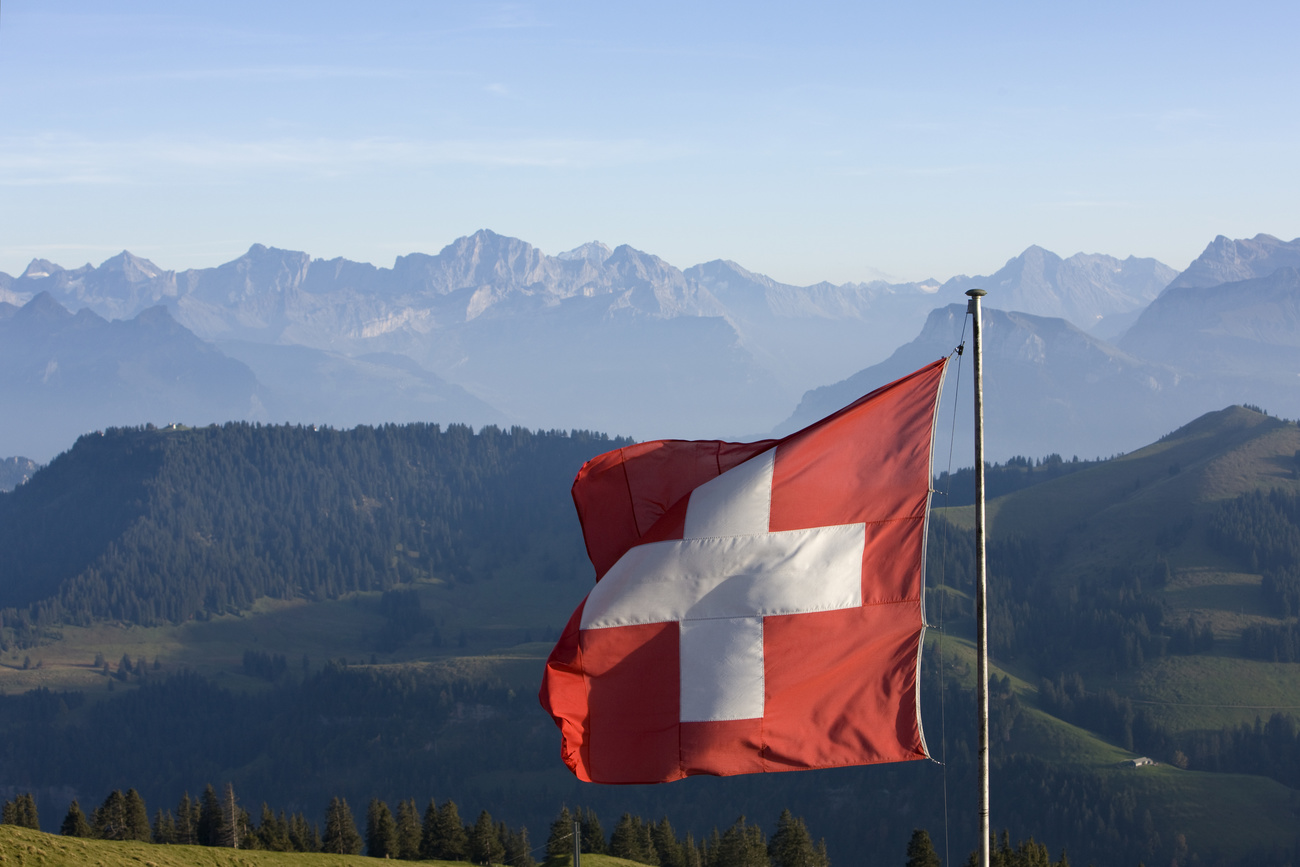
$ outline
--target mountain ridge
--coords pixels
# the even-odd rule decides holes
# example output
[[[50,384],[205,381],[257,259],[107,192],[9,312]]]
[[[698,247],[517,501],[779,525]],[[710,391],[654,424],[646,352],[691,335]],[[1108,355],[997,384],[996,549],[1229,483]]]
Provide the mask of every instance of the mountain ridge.
[[[397,256],[391,269],[339,258],[318,260],[305,253],[254,244],[239,258],[213,268],[166,271],[126,250],[95,268],[89,265],[70,271],[45,260],[35,260],[14,283],[24,288],[40,280],[51,284],[44,288],[106,315],[131,311],[132,304],[193,295],[193,303],[211,303],[220,293],[211,284],[224,274],[238,273],[246,289],[256,276],[271,294],[284,294],[300,286],[310,294],[321,295],[334,283],[360,291],[375,291],[387,281],[386,294],[449,296],[462,289],[497,286],[498,302],[508,294],[503,289],[561,299],[608,290],[618,279],[637,289],[652,285],[676,288],[719,265],[766,289],[805,295],[803,313],[825,314],[810,298],[908,293],[957,295],[977,282],[1015,288],[1015,309],[1032,314],[1062,316],[1087,329],[1109,314],[1127,312],[1153,298],[1176,273],[1156,260],[1078,253],[1065,259],[1034,244],[989,276],[958,275],[942,283],[930,279],[892,284],[881,280],[836,285],[824,281],[804,286],[783,283],[726,260],[712,260],[682,269],[625,244],[612,248],[596,240],[552,256],[524,241],[483,229],[452,241],[437,254],[413,253]],[[105,277],[111,273],[147,292],[107,294]],[[659,309],[660,316],[699,311],[679,301]],[[840,301],[845,313],[862,316],[862,307]],[[717,310],[704,298],[701,309],[710,316]],[[279,261],[274,274],[265,266]],[[118,310],[100,309],[116,302]]]
[[[504,414],[406,358],[353,358],[307,347],[228,343],[218,346],[197,337],[161,305],[146,307],[130,319],[106,320],[88,307],[71,313],[45,290],[20,307],[0,303],[0,402],[7,410],[0,418],[0,439],[6,450],[47,460],[83,432],[123,424],[214,423],[237,419],[265,422],[282,418],[341,426],[388,421],[437,421],[482,424],[509,422]]]
[[[254,244],[241,257],[213,268],[167,271],[125,251],[97,268],[64,269],[52,263],[35,262],[6,290],[13,301],[44,290],[71,308],[87,307],[110,319],[131,316],[148,305],[164,304],[176,320],[205,340],[303,346],[340,356],[399,354],[490,405],[511,421],[538,427],[584,427],[621,431],[643,437],[734,437],[768,429],[808,390],[885,359],[901,335],[919,330],[931,308],[980,278],[961,277],[946,281],[787,284],[720,259],[683,269],[625,243],[612,248],[596,240],[554,256],[526,242],[483,229],[452,241],[435,254],[415,252],[396,257],[391,268]],[[1089,327],[1111,313],[1143,302],[1158,262],[1075,256],[1067,260],[1032,246],[994,276],[1015,287],[1029,312],[1067,307]]]
[[[1047,442],[1064,454],[1092,457],[1124,452],[1167,431],[1178,422],[1181,406],[1154,398],[1181,387],[1179,375],[1170,368],[1134,356],[1087,333],[1063,319],[983,307],[986,441],[990,447],[989,459],[1002,460],[1015,455],[1038,455]],[[933,310],[918,336],[898,349],[888,359],[839,382],[807,392],[791,415],[772,431],[773,436],[788,434],[878,387],[953,351],[969,335],[965,325],[966,305],[952,304]],[[954,420],[959,463],[974,459],[966,451],[973,435],[973,422],[964,412]],[[945,388],[940,408],[940,430],[946,442],[956,388]],[[954,357],[948,376],[955,378],[961,358]]]
[[[1300,267],[1300,238],[1285,242],[1273,236],[1261,233],[1250,239],[1231,239],[1219,234],[1194,261],[1165,288],[1170,289],[1203,288],[1257,278],[1267,277],[1282,267]]]
[[[161,305],[198,336],[260,360],[259,378],[279,381],[282,395],[311,394],[332,406],[326,383],[337,383],[376,413],[415,421],[408,395],[423,380],[417,368],[447,383],[441,398],[425,392],[419,404],[438,421],[490,419],[536,427],[614,430],[641,438],[738,438],[769,430],[807,394],[886,362],[903,334],[926,334],[931,310],[976,283],[993,289],[995,307],[1038,319],[1006,323],[1023,336],[1017,363],[1039,365],[1037,381],[1024,369],[1024,381],[1038,396],[1039,440],[1097,455],[1131,447],[1176,418],[1232,402],[1257,402],[1291,412],[1286,381],[1261,384],[1251,366],[1264,343],[1251,333],[1219,354],[1234,361],[1217,371],[1182,363],[1175,351],[1190,335],[1186,322],[1167,315],[1164,336],[1143,346],[1140,339],[1181,294],[1170,269],[1153,259],[1078,253],[1066,258],[1032,245],[991,276],[892,284],[880,281],[792,286],[719,258],[683,270],[648,252],[593,241],[555,256],[524,241],[484,229],[452,241],[436,254],[412,253],[396,257],[391,268],[254,244],[243,256],[214,268],[169,272],[125,251],[100,265],[71,270],[37,259],[6,291],[14,298],[39,290],[104,316]],[[1261,235],[1251,241],[1211,243],[1203,262],[1222,260],[1229,245],[1260,268],[1286,257],[1292,246]],[[1113,380],[1117,365],[1143,378],[1155,397],[1142,402],[1132,382],[1121,390],[1132,404],[1108,414],[1096,383]],[[1113,337],[1139,319],[1135,336],[1103,348],[1080,337]],[[1043,364],[1063,362],[1072,355],[1079,374],[1044,374]],[[269,360],[278,351],[302,377],[291,383]],[[1046,396],[1045,382],[1074,382],[1079,390]],[[414,364],[377,365],[365,358],[399,356]],[[1025,426],[1018,446],[1006,454],[1035,451]],[[1273,368],[1291,347],[1283,341],[1270,349]],[[324,353],[309,364],[290,345]],[[1096,395],[1089,411],[1074,406],[1084,393]],[[1240,327],[1241,306],[1221,315]],[[311,409],[306,398],[292,402],[296,413]],[[1127,432],[1115,413],[1134,419]],[[1078,333],[1046,322],[1068,321]],[[1045,407],[1055,399],[1056,419]]]

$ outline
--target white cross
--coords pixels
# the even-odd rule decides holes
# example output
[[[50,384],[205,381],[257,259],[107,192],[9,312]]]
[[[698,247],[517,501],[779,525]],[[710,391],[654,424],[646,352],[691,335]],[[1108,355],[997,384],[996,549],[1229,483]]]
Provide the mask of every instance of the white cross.
[[[626,552],[589,593],[582,615],[582,630],[666,622],[679,622],[680,721],[687,722],[762,718],[764,709],[763,617],[860,607],[865,523],[778,532],[769,532],[775,450],[771,449],[703,484],[690,494],[683,539],[638,545]]]

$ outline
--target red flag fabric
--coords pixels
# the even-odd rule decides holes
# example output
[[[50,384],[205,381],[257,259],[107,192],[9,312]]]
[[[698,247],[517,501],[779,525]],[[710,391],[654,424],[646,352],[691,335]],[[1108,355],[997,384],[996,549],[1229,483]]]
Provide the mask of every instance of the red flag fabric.
[[[934,417],[946,362],[943,358],[784,439],[745,443],[666,441],[644,443],[597,456],[581,467],[572,490],[598,583],[571,617],[546,666],[539,699],[561,729],[563,760],[581,780],[605,783],[665,782],[696,774],[731,775],[898,761],[928,757],[917,705],[917,673],[923,633],[923,568]]]

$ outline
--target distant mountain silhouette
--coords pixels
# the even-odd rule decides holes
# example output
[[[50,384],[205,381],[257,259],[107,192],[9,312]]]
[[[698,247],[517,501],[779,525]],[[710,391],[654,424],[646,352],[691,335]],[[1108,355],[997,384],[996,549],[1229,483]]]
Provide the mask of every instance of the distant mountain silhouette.
[[[6,452],[48,457],[84,432],[115,424],[187,422],[197,424],[236,418],[264,418],[262,403],[265,393],[249,368],[225,355],[178,324],[164,307],[149,307],[130,320],[108,321],[87,308],[72,314],[45,292],[0,319],[0,406],[0,439]]]
[[[265,384],[275,379],[282,394],[324,398],[347,358],[379,377],[363,404],[397,418],[411,418],[391,365],[381,370],[361,360],[373,355],[401,356],[499,410],[504,421],[538,427],[581,427],[646,436],[738,437],[767,429],[809,388],[836,381],[887,357],[903,334],[915,334],[934,305],[956,300],[968,285],[991,281],[1015,305],[1033,313],[1068,315],[1080,328],[1140,309],[1173,274],[1155,261],[1078,255],[1065,259],[1033,246],[992,277],[910,283],[786,284],[719,259],[683,270],[627,245],[612,248],[595,240],[554,257],[521,240],[483,230],[456,240],[434,255],[415,253],[398,257],[390,269],[255,244],[240,258],[216,267],[172,273],[125,252],[96,268],[67,269],[39,260],[5,290],[18,300],[44,290],[72,308],[88,307],[106,317],[130,317],[149,305],[164,304],[179,323],[247,360]],[[306,366],[302,354],[280,353],[294,362],[280,369],[268,360],[276,353],[253,346],[296,346],[329,354]],[[362,387],[340,386],[361,398]]]
[[[1119,333],[1177,274],[1174,270],[1154,259],[1130,257],[1121,260],[1105,255],[1080,253],[1064,259],[1038,246],[1031,246],[993,275],[986,277],[956,277],[944,284],[945,295],[957,296],[971,288],[983,288],[993,294],[999,308],[1042,316],[1063,318],[1084,330],[1106,337]]]
[[[165,306],[147,307],[132,319],[108,321],[86,307],[73,314],[43,291],[20,308],[0,303],[0,430],[0,449],[48,459],[87,431],[118,425],[288,420],[344,426],[391,421],[465,422],[479,425],[507,421],[501,413],[403,357],[351,358],[310,348],[261,344],[227,344],[224,352],[177,323]]]
[[[1221,235],[1216,237],[1196,260],[1169,284],[1168,289],[1202,288],[1268,276],[1282,267],[1300,268],[1300,238],[1287,242],[1266,234],[1258,234],[1252,239],[1230,239]]]
[[[984,336],[986,435],[990,460],[1002,460],[1014,455],[1041,457],[1045,449],[1087,459],[1127,451],[1166,433],[1188,416],[1182,412],[1179,376],[1173,369],[1132,356],[1060,319],[983,308]],[[952,352],[962,339],[966,305],[950,305],[932,312],[920,334],[884,361],[838,383],[807,392],[790,418],[775,429],[777,436],[794,431],[886,383]],[[969,466],[972,423],[969,408],[970,369],[968,361],[960,385],[964,394],[957,419],[957,466]],[[945,384],[938,434],[946,445],[953,422],[952,403],[958,390],[956,357]]]

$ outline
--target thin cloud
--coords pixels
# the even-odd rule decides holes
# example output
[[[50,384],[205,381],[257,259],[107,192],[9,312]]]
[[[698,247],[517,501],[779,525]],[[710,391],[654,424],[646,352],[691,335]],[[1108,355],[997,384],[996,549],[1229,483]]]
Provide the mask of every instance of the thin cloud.
[[[450,165],[514,168],[576,169],[660,162],[686,155],[685,148],[634,139],[617,140],[542,138],[511,140],[419,140],[375,137],[355,139],[306,139],[288,138],[248,141],[154,138],[125,141],[100,141],[70,137],[0,138],[0,186],[135,183],[147,183],[177,171],[201,182],[210,174],[224,181],[232,174],[255,174],[262,171],[293,172],[316,176],[335,176],[374,170],[435,168]]]
[[[843,169],[839,174],[849,177],[875,177],[898,176],[923,177],[941,177],[984,172],[989,167],[977,164],[961,164],[957,165],[919,165],[915,166],[887,165]]]
[[[1120,200],[1083,199],[1065,200],[1045,203],[1048,208],[1071,209],[1103,209],[1133,210],[1144,207],[1136,202]]]
[[[356,79],[396,79],[408,77],[408,73],[401,70],[343,66],[315,65],[292,65],[288,66],[260,66],[162,71],[154,74],[124,77],[123,80],[222,81],[308,82],[327,80]]]
[[[477,25],[485,29],[515,29],[532,28],[541,26],[532,8],[522,4],[508,3],[501,5],[478,20]]]

